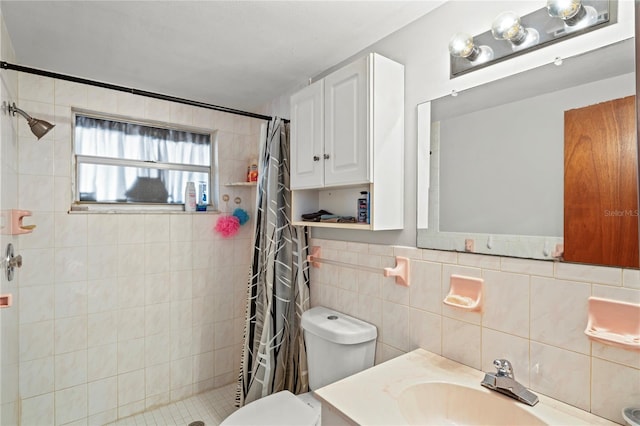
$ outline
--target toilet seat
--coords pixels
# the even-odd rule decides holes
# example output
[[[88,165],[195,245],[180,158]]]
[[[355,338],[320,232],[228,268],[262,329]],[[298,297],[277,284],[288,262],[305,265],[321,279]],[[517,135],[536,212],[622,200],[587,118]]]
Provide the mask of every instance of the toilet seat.
[[[262,398],[246,405],[235,412],[222,422],[220,426],[249,426],[262,425],[267,426],[288,425],[292,426],[309,425],[314,425],[318,423],[319,417],[319,413],[289,391],[281,391],[276,393]]]

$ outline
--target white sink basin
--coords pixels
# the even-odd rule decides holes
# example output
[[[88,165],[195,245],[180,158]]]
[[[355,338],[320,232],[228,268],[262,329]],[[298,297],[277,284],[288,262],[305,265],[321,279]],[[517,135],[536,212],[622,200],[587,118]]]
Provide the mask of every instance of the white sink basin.
[[[616,425],[609,421],[538,393],[539,402],[533,407],[481,386],[485,373],[421,349],[420,348],[314,391],[315,396],[322,401],[322,423],[334,425],[365,425],[369,426],[410,425],[568,425],[574,426]]]
[[[397,399],[400,412],[410,425],[521,425],[543,425],[547,424],[527,410],[526,406],[515,400],[480,387],[476,389],[457,384],[440,382],[426,382],[413,385],[403,390]]]

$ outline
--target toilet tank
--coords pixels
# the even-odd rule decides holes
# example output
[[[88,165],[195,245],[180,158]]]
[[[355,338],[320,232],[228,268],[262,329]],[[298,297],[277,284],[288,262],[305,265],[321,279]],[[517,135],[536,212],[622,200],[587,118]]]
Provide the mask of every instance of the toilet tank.
[[[303,313],[301,323],[303,329],[306,347],[309,378],[309,385],[312,390],[316,390],[324,386],[373,366],[377,333],[375,326],[360,320],[324,307],[315,307]]]

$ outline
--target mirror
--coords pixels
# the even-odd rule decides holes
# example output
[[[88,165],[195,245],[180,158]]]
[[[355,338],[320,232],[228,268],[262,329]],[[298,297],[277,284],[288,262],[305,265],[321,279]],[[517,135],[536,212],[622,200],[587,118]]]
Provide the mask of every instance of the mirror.
[[[550,260],[560,256],[563,248],[564,188],[564,112],[614,99],[635,95],[634,39],[629,39],[580,55],[563,59],[547,65],[423,104],[418,106],[418,133],[419,155],[430,156],[429,164],[418,164],[418,247]]]

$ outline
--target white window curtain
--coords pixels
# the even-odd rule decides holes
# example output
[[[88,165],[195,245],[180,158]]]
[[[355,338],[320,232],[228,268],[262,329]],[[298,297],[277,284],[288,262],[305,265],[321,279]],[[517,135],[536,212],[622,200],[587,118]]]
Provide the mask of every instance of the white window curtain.
[[[209,186],[209,173],[185,170],[180,170],[180,165],[211,167],[211,138],[209,134],[202,134],[84,116],[77,114],[75,121],[75,155],[123,160],[116,165],[90,164],[81,164],[79,168],[78,189],[79,194],[92,194],[87,198],[100,202],[130,201],[137,202],[142,201],[132,194],[142,182],[161,184],[166,190],[166,200],[156,199],[151,202],[183,203],[185,184],[189,181],[199,182],[204,181]],[[155,166],[161,164],[169,165],[168,169]],[[141,161],[149,164],[140,165]],[[128,161],[138,162],[133,164]]]

